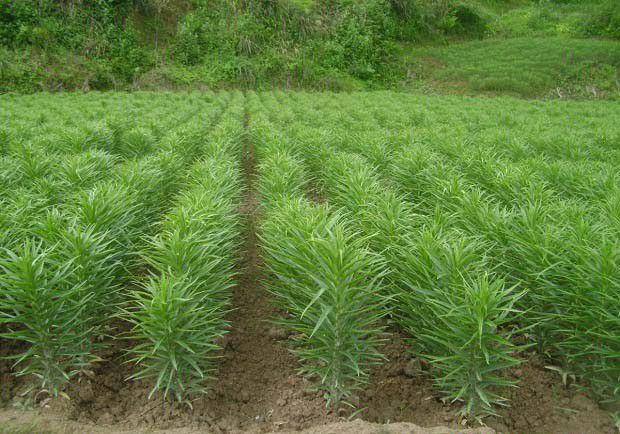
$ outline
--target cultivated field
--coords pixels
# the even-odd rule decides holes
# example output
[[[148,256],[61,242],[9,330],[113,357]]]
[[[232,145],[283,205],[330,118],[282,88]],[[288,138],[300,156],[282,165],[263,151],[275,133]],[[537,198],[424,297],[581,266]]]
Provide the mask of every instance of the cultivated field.
[[[117,93],[10,95],[0,96],[0,354],[10,358],[0,365],[0,404],[89,423],[125,427],[208,427],[216,432],[263,431],[307,428],[352,417],[378,422],[410,421],[422,425],[478,426],[482,422],[502,432],[614,432],[620,393],[620,106],[617,102],[532,101],[377,92],[360,93],[250,92],[208,93]]]

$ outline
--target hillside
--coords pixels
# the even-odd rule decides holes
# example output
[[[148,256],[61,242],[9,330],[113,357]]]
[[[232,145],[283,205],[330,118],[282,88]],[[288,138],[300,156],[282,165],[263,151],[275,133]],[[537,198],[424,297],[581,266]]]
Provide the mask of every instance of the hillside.
[[[506,93],[527,97],[571,97],[586,98],[615,97],[618,93],[618,73],[620,61],[620,3],[612,0],[567,1],[491,0],[371,0],[265,0],[261,1],[189,0],[24,0],[19,2],[0,0],[0,92],[132,89],[304,88],[334,90],[406,89],[417,88],[433,91],[467,93]]]

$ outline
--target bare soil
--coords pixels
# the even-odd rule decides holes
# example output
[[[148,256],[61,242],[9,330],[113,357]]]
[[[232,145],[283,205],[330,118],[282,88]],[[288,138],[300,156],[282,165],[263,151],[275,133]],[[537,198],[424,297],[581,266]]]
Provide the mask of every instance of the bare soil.
[[[0,361],[0,430],[0,434],[17,433],[81,433],[104,434],[122,433],[225,434],[231,433],[302,432],[306,434],[472,433],[611,433],[616,432],[609,413],[601,409],[583,394],[574,389],[564,390],[558,375],[544,368],[544,364],[533,355],[524,355],[529,361],[507,374],[520,379],[520,387],[510,392],[511,407],[502,411],[500,417],[488,418],[486,422],[490,428],[465,429],[472,422],[454,419],[455,406],[442,403],[424,372],[424,366],[409,356],[405,340],[398,330],[391,330],[391,340],[382,348],[389,361],[373,370],[368,386],[359,395],[360,420],[346,422],[346,414],[334,414],[327,409],[321,395],[308,391],[309,383],[298,374],[299,366],[287,347],[288,334],[268,322],[279,314],[270,301],[270,296],[261,284],[261,264],[256,239],[257,200],[254,188],[255,173],[251,145],[247,142],[243,160],[247,183],[241,212],[247,217],[238,280],[233,299],[235,309],[229,315],[231,330],[222,340],[221,364],[207,395],[193,402],[192,406],[164,403],[159,396],[149,400],[150,385],[141,381],[126,381],[133,367],[126,363],[123,340],[113,340],[94,371],[94,376],[73,381],[66,390],[71,400],[40,397],[30,402],[22,393],[28,389],[28,380],[13,377],[9,361]],[[0,340],[0,356],[15,354],[21,346],[17,344]]]
[[[14,411],[5,411],[0,414],[0,434],[28,434],[32,433],[43,434],[134,434],[207,434],[215,431],[189,427],[166,429],[154,429],[143,427],[132,429],[122,429],[116,426],[86,425],[59,418],[43,417],[33,412],[26,413]],[[349,422],[340,422],[317,426],[300,431],[281,429],[270,432],[274,434],[290,434],[294,433],[307,434],[494,434],[495,431],[487,427],[454,429],[445,427],[424,428],[410,423],[378,424],[357,420]],[[25,415],[29,418],[29,422],[15,423]]]
[[[527,361],[517,368],[511,370],[507,374],[519,380],[519,387],[509,391],[510,407],[499,411],[499,417],[485,418],[485,424],[501,433],[617,433],[609,412],[602,409],[593,401],[573,387],[565,389],[558,374],[545,368],[545,363],[533,353],[520,355]],[[408,355],[405,339],[398,331],[393,331],[392,338],[382,351],[389,359],[388,363],[375,369],[371,376],[369,387],[361,393],[361,406],[367,409],[361,414],[365,420],[378,423],[401,422],[412,422],[426,427],[440,425],[457,428],[463,423],[454,417],[457,406],[443,403],[434,390],[432,383],[425,373],[423,364]]]

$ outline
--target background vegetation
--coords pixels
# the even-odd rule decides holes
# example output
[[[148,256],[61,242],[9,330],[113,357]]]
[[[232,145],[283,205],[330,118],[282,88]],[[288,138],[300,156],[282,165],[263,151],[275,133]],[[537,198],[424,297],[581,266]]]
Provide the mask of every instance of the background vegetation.
[[[51,90],[215,88],[239,87],[254,88],[284,87],[347,90],[370,88],[436,86],[449,89],[507,92],[525,96],[576,96],[599,97],[617,94],[620,42],[597,39],[620,39],[620,3],[614,0],[311,0],[20,0],[0,0],[0,92]],[[473,40],[467,47],[455,45]],[[493,56],[486,55],[490,46]],[[485,54],[482,65],[479,57]]]

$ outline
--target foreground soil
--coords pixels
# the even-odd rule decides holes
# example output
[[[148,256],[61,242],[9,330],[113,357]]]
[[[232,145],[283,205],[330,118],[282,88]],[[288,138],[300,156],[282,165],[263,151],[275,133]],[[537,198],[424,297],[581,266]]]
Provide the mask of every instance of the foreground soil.
[[[180,428],[165,430],[143,428],[127,430],[112,427],[85,425],[70,421],[46,418],[42,418],[35,413],[2,412],[0,416],[0,433],[4,434],[15,433],[60,434],[80,434],[84,433],[97,434],[191,434],[204,434],[213,432],[198,428]],[[443,427],[425,428],[410,423],[376,424],[357,420],[359,421],[335,423],[311,428],[301,431],[278,430],[271,433],[276,434],[298,433],[303,434],[432,434],[492,434],[496,431],[486,427],[467,429],[455,429]],[[30,423],[19,423],[15,421],[26,416],[30,419]]]
[[[179,433],[253,434],[275,432],[302,432],[306,434],[349,433],[470,433],[616,433],[609,413],[601,409],[585,396],[572,389],[565,390],[556,375],[542,367],[535,357],[509,374],[520,377],[521,386],[510,394],[511,407],[501,412],[500,417],[485,419],[490,429],[468,431],[462,421],[453,418],[456,407],[442,403],[418,365],[406,356],[403,340],[395,333],[391,342],[383,349],[391,361],[371,374],[370,385],[360,394],[359,405],[363,409],[354,424],[345,423],[347,415],[339,415],[328,412],[321,397],[307,390],[308,384],[297,375],[295,361],[286,350],[280,334],[266,325],[255,330],[231,331],[220,376],[207,396],[195,402],[193,407],[165,404],[157,398],[148,400],[149,385],[139,382],[123,382],[130,370],[122,368],[117,358],[97,370],[93,379],[75,383],[67,391],[71,399],[50,400],[43,397],[31,403],[22,396],[28,383],[15,380],[4,364],[0,370],[2,403],[5,409],[0,409],[0,434],[27,433],[56,434],[91,433],[95,434],[132,433]],[[242,351],[256,349],[251,341],[262,344],[264,350],[247,357],[242,356]],[[245,364],[253,364],[255,369],[240,370]],[[419,426],[398,424],[394,422],[411,422]],[[442,427],[429,431],[419,427]]]

